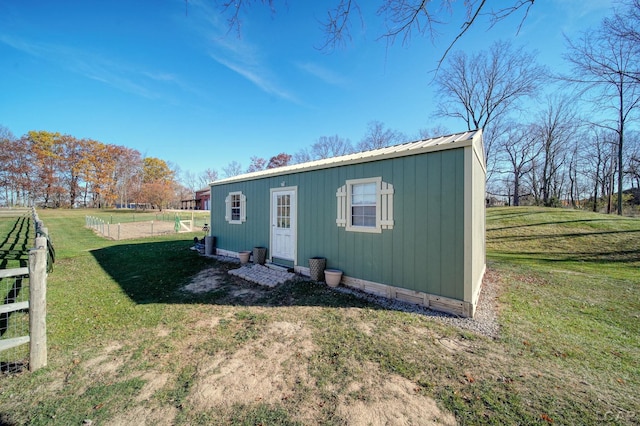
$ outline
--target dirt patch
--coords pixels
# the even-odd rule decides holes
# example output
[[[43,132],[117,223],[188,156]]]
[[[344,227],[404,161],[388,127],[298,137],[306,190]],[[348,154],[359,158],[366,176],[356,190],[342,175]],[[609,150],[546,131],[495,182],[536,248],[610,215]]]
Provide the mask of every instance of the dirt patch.
[[[92,375],[112,375],[116,373],[116,371],[122,367],[125,361],[123,357],[118,356],[113,353],[117,351],[123,347],[119,344],[115,343],[104,348],[104,354],[100,355],[85,362],[83,366],[87,372]]]
[[[471,343],[465,342],[458,339],[453,339],[445,337],[435,340],[438,344],[452,354],[457,354],[463,351],[469,352],[473,352],[473,347]]]
[[[337,414],[346,420],[347,424],[356,426],[379,425],[416,425],[456,425],[456,420],[453,414],[440,410],[435,401],[431,398],[422,394],[413,382],[396,375],[382,374],[377,366],[369,363],[363,367],[365,371],[363,383],[352,383],[349,388],[351,394],[361,395],[359,399],[345,401],[338,406]]]
[[[220,287],[220,279],[222,274],[217,268],[210,268],[203,270],[194,276],[190,283],[183,288],[183,290],[189,292],[197,294],[203,293],[214,290]]]
[[[141,376],[141,379],[146,382],[140,393],[135,400],[139,402],[146,401],[152,397],[156,392],[163,388],[171,376],[168,374],[162,374],[152,371],[150,371]]]
[[[141,425],[157,425],[161,426],[166,425],[171,425],[175,424],[174,420],[178,411],[175,407],[147,408],[141,406],[137,406],[132,409],[122,413],[109,420],[110,425],[118,426]]]
[[[226,270],[214,267],[202,270],[191,279],[190,283],[183,287],[182,290],[188,292],[196,294],[202,294],[222,288],[226,290],[226,296],[217,299],[221,303],[226,303],[246,305],[251,305],[261,298],[267,293],[269,289],[263,286],[248,282],[240,278],[235,277],[231,277],[227,274]]]
[[[146,221],[144,222],[128,222],[117,224],[105,224],[100,230],[96,232],[107,238],[114,240],[123,240],[150,237],[175,233],[175,222],[163,221]]]
[[[259,340],[245,346],[233,354],[217,357],[199,370],[197,381],[189,398],[196,410],[205,410],[218,406],[229,407],[236,403],[277,403],[289,397],[298,382],[312,387],[313,381],[306,370],[306,363],[301,362],[313,352],[314,348],[310,332],[300,323],[277,322],[270,325]]]

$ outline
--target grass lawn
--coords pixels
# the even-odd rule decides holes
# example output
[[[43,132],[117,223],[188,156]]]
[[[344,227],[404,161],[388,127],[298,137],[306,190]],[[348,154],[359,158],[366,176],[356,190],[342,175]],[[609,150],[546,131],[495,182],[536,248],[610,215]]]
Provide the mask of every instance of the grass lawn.
[[[589,424],[640,424],[640,220],[558,209],[526,208],[499,208],[487,210],[487,273],[499,290],[497,306],[501,336],[494,340],[417,314],[387,310],[306,280],[265,290],[224,273],[235,266],[205,259],[189,249],[197,232],[118,242],[104,239],[84,228],[84,211],[43,210],[39,212],[56,246],[57,261],[48,283],[49,366],[36,372],[0,375],[0,424],[80,424],[87,419],[96,424],[233,424],[256,425],[331,424]],[[205,279],[217,283],[210,292],[195,294],[182,290],[199,271],[209,271]],[[0,231],[6,233],[14,227],[0,216]]]

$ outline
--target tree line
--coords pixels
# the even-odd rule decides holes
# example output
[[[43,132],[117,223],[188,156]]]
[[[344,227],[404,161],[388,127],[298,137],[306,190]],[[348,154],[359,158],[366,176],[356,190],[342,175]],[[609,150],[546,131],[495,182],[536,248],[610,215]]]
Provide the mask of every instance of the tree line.
[[[17,139],[8,129],[0,126],[0,183],[2,204],[10,206],[71,207],[111,207],[117,205],[127,206],[133,203],[139,206],[161,208],[168,206],[175,197],[177,183],[175,173],[164,160],[151,157],[143,158],[139,151],[127,147],[104,143],[90,139],[79,139],[69,135],[45,131],[31,131]]]
[[[8,128],[0,126],[0,205],[8,206],[73,207],[103,208],[115,206],[141,208],[181,208],[181,200],[191,200],[198,189],[206,188],[210,183],[219,179],[220,175],[216,169],[210,168],[196,174],[190,170],[182,171],[179,166],[154,157],[145,157],[137,150],[117,145],[104,143],[91,139],[79,139],[70,135],[46,131],[30,131],[17,139]],[[237,160],[222,168],[222,178],[319,159],[382,147],[406,141],[406,137],[401,132],[385,128],[382,122],[370,121],[364,138],[355,146],[349,140],[338,136],[320,137],[308,148],[304,148],[294,154],[280,153],[268,159],[253,156],[247,168],[243,168]],[[440,130],[432,129],[434,136]]]

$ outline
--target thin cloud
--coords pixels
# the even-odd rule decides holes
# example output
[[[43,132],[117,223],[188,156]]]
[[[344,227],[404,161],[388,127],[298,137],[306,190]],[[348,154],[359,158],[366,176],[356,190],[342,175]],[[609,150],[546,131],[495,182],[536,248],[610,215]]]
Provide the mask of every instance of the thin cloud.
[[[295,64],[297,68],[315,77],[328,84],[335,86],[343,87],[348,85],[348,80],[341,75],[330,70],[326,68],[314,63],[308,62],[302,63],[300,62]]]
[[[66,46],[47,43],[37,43],[18,38],[0,35],[0,42],[19,50],[29,55],[49,62],[89,79],[103,83],[124,92],[131,93],[149,99],[158,99],[162,97],[159,92],[149,87],[151,82],[174,83],[186,90],[190,89],[173,74],[161,72],[141,71],[136,70],[127,65],[84,51]]]
[[[280,88],[269,79],[264,77],[263,72],[259,68],[250,66],[246,64],[241,64],[218,56],[213,53],[209,55],[218,63],[235,72],[255,85],[261,90],[267,93],[295,103],[299,103],[299,100],[295,96]]]
[[[266,93],[300,105],[299,99],[289,91],[282,87],[274,73],[269,66],[268,59],[264,57],[263,50],[251,43],[234,35],[229,33],[227,24],[210,3],[196,0],[190,3],[190,18],[195,19],[199,18],[198,23],[189,26],[197,32],[203,41],[209,56],[216,62],[233,71],[253,84],[259,89]]]
[[[611,11],[614,4],[613,0],[555,0],[556,5],[555,8],[564,13],[564,21],[562,25],[563,32],[571,33],[584,26],[584,20],[591,15],[599,16],[604,15]],[[594,23],[599,23],[600,17]]]

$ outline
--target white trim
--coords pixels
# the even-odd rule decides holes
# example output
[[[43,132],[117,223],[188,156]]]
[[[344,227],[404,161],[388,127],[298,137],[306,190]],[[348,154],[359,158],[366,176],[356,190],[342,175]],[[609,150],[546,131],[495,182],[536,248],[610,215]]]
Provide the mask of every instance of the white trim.
[[[473,236],[472,232],[473,220],[473,173],[472,166],[474,151],[472,147],[468,147],[464,149],[464,195],[463,230],[464,234],[463,241],[464,260],[463,283],[463,298],[465,301],[472,302],[473,296]]]
[[[347,211],[346,197],[347,197],[346,185],[342,185],[336,192],[337,202],[337,207],[336,224],[340,227],[345,227],[347,223],[346,213]]]
[[[382,181],[380,190],[381,208],[381,213],[380,222],[382,229],[393,229],[394,224],[393,213],[393,201],[394,189],[392,184]]]
[[[225,200],[226,209],[225,216],[225,220],[230,224],[243,224],[246,220],[246,196],[240,191],[229,192]],[[239,219],[233,219],[233,197],[237,195],[239,196]]]
[[[280,187],[270,188],[269,214],[270,220],[270,231],[269,244],[270,246],[268,251],[269,255],[269,261],[273,261],[273,249],[272,251],[274,222],[273,213],[273,194],[279,192],[294,192],[291,201],[291,208],[290,215],[292,235],[293,251],[293,257],[292,259],[276,256],[277,258],[285,260],[293,261],[295,267],[297,264],[297,215],[298,195],[297,186],[291,186],[289,187]]]
[[[381,233],[382,231],[380,220],[381,216],[381,198],[380,191],[382,179],[381,177],[374,177],[372,178],[366,178],[346,180],[346,231],[372,233]],[[374,184],[376,191],[375,197],[376,202],[375,207],[376,211],[375,224],[374,226],[356,226],[352,224],[353,215],[352,214],[352,187],[355,185],[361,185],[363,184]]]
[[[345,227],[346,231],[352,232],[381,233],[383,229],[393,229],[394,224],[393,213],[393,204],[394,188],[392,184],[382,181],[382,177],[373,177],[369,178],[351,179],[346,180],[346,184],[338,188],[336,192],[337,202],[336,224],[340,227]],[[374,184],[376,189],[375,198],[376,200],[375,211],[376,209],[375,226],[354,226],[352,223],[353,218],[352,211],[352,189],[354,185],[360,185],[362,184]]]

